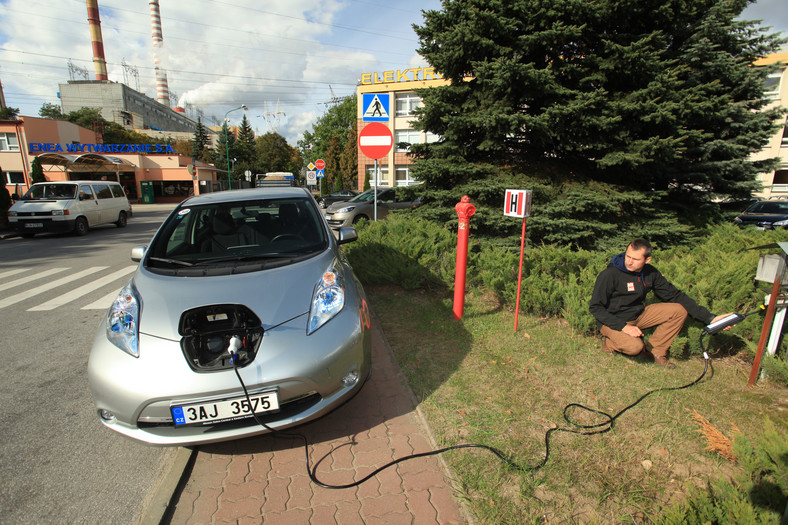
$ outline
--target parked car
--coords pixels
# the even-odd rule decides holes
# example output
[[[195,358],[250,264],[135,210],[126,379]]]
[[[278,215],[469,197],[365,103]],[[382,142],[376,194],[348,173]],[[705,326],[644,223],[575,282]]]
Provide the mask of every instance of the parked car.
[[[362,193],[345,202],[341,202],[330,205],[326,210],[325,214],[328,225],[335,229],[346,227],[356,224],[361,220],[371,220],[375,217],[374,188]],[[378,189],[377,198],[377,218],[381,219],[386,217],[390,210],[416,208],[422,204],[420,199],[404,201],[398,198],[395,189],[391,188]]]
[[[325,196],[318,197],[317,200],[318,204],[324,209],[333,204],[337,202],[342,202],[347,201],[359,194],[359,192],[354,190],[340,190],[331,193]]]
[[[760,229],[788,228],[788,200],[782,199],[770,199],[754,203],[741,214],[735,220],[739,225],[744,226],[753,225]]]
[[[302,188],[273,187],[212,193],[191,197],[176,207],[147,245],[132,248],[132,260],[141,262],[132,279],[120,292],[97,331],[89,357],[88,376],[99,419],[106,427],[147,444],[187,446],[245,437],[268,432],[250,416],[253,409],[266,424],[280,430],[318,418],[351,398],[362,386],[371,370],[371,341],[368,304],[363,289],[339,245],[357,239],[355,228],[345,228],[332,235],[311,194]],[[251,404],[245,397],[235,367],[251,395]]]
[[[36,233],[53,232],[67,232],[72,231],[78,235],[86,235],[90,228],[104,224],[115,224],[121,228],[126,226],[128,218],[132,216],[132,209],[121,184],[111,181],[64,181],[33,184],[27,192],[11,206],[8,213],[10,226],[25,237],[33,237]]]

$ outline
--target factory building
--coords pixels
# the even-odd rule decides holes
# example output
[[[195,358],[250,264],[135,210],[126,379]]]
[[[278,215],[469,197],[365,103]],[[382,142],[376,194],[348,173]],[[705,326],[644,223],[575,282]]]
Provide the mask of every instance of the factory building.
[[[106,81],[89,80],[87,81],[69,81],[65,84],[59,84],[59,94],[63,113],[67,114],[85,107],[100,109],[102,117],[108,121],[116,123],[128,129],[144,129],[194,133],[198,123],[187,116],[180,107],[173,109],[121,83]]]

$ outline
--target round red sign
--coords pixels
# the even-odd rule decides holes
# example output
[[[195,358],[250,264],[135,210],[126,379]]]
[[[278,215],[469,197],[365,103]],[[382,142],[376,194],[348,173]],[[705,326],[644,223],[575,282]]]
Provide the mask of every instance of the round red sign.
[[[377,122],[370,123],[360,131],[358,140],[359,148],[363,154],[372,159],[378,159],[387,155],[391,149],[393,144],[393,136],[391,130],[384,124]]]
[[[315,161],[315,165],[316,169],[321,170],[325,168],[325,162],[323,159],[319,159]]]

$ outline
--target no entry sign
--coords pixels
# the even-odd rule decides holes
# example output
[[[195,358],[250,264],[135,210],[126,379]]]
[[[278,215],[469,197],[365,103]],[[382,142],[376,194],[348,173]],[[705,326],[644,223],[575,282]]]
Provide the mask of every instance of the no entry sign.
[[[393,144],[393,135],[389,128],[383,124],[378,122],[374,122],[369,124],[360,131],[358,141],[361,152],[368,157],[372,159],[378,159],[387,155],[391,149]]]

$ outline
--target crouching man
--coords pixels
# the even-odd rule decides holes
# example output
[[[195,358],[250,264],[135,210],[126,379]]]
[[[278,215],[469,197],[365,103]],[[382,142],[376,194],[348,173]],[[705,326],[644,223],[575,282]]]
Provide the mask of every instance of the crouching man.
[[[707,325],[730,314],[716,316],[671,284],[657,269],[650,265],[652,248],[648,240],[636,239],[629,244],[625,252],[614,256],[608,266],[598,275],[590,303],[590,309],[604,338],[603,350],[609,353],[617,352],[631,356],[642,354],[647,359],[659,365],[670,367],[676,366],[667,360],[667,353],[674,339],[681,329],[688,314]],[[645,306],[646,295],[652,290],[662,302]],[[656,327],[648,341],[644,341],[644,329]]]

